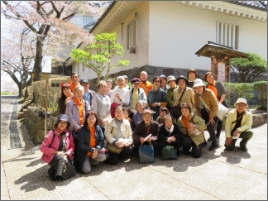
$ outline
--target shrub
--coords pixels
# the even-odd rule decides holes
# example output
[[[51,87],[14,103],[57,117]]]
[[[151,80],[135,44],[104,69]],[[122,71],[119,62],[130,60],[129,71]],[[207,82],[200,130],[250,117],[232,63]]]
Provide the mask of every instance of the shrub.
[[[260,99],[261,100],[261,104],[260,108],[257,109],[261,109],[266,110],[267,108],[266,102],[267,100],[267,81],[260,81],[256,82],[253,84],[254,86],[255,91],[256,89],[257,95]]]

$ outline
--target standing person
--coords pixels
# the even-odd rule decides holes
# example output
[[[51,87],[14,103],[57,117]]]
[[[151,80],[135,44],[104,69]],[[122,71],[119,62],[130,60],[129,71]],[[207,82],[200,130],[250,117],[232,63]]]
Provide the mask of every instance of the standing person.
[[[134,127],[136,127],[139,122],[143,120],[142,116],[143,116],[144,107],[143,102],[139,101],[138,103],[137,101],[135,108],[137,112],[133,115],[132,119],[134,124]]]
[[[111,94],[113,90],[112,88],[113,86],[113,81],[109,79],[107,81],[106,79],[107,87],[107,94],[111,99]]]
[[[212,90],[218,101],[223,104],[223,105],[227,107],[227,104],[225,100],[226,95],[226,91],[224,85],[223,86],[222,82],[218,81],[215,80],[215,75],[211,72],[207,72],[204,76],[204,80],[208,83],[207,86],[208,89]],[[219,143],[220,135],[222,130],[223,124],[223,120],[222,122],[219,118],[217,124],[216,142],[217,140]],[[209,138],[208,141],[211,141]]]
[[[86,113],[90,111],[91,110],[90,106],[88,102],[82,99],[84,91],[84,87],[79,85],[79,86],[76,87],[74,91],[74,98],[67,103],[66,105],[66,109],[65,114],[69,117],[70,121],[70,131],[72,131],[75,139],[78,139],[77,133],[83,125],[85,119]]]
[[[146,106],[147,102],[147,97],[143,89],[141,88],[139,88],[140,80],[139,78],[133,78],[131,81],[131,83],[133,87],[130,91],[130,104],[129,104],[131,109],[134,110],[136,110],[135,107],[137,103],[137,102],[141,101],[143,103],[144,107]]]
[[[82,79],[80,82],[80,84],[84,87],[84,91],[83,100],[85,100],[89,102],[90,106],[92,106],[92,99],[95,94],[96,93],[88,88],[90,88],[90,84],[88,80],[89,79]]]
[[[172,75],[170,75],[169,77],[168,75],[167,82],[169,86],[168,90],[167,91],[167,98],[168,102],[167,107],[169,110],[171,114],[172,117],[173,115],[173,111],[172,111],[174,104],[174,91],[173,93],[174,89],[176,89],[177,88],[176,81],[175,77]]]
[[[123,76],[118,76],[116,80],[116,82],[118,86],[113,91],[111,95],[111,115],[114,119],[114,108],[118,105],[124,105],[128,106],[130,101],[130,91],[124,87],[125,80]]]
[[[178,120],[178,125],[181,131],[184,135],[183,140],[183,150],[185,154],[189,154],[190,152],[191,147],[192,149],[192,156],[196,158],[200,157],[202,154],[202,148],[203,148],[202,144],[205,140],[204,133],[203,131],[206,129],[206,125],[204,120],[198,116],[191,113],[191,109],[189,105],[186,103],[182,103],[181,106],[181,111],[182,115]],[[200,132],[199,134],[195,133],[195,128],[199,130]]]
[[[71,79],[69,83],[72,91],[73,93],[75,89],[79,84],[80,86],[79,81],[79,75],[75,72],[74,71],[71,75]]]
[[[112,118],[110,113],[111,105],[110,97],[108,96],[106,92],[107,84],[104,80],[101,80],[97,86],[98,88],[98,93],[96,93],[92,100],[92,110],[97,114],[98,118],[98,122],[103,131],[103,133],[105,132],[105,128],[107,124]]]
[[[140,75],[140,79],[141,81],[139,87],[143,89],[145,92],[146,96],[148,96],[149,91],[152,90],[153,87],[152,83],[147,80],[148,78],[147,72],[143,71],[141,71]]]
[[[75,171],[71,163],[75,147],[72,134],[68,129],[70,125],[68,116],[63,114],[59,114],[57,121],[54,126],[54,129],[49,131],[45,137],[39,150],[43,153],[41,159],[41,160],[50,165],[48,172],[51,180],[63,179],[67,179],[75,175]],[[67,167],[66,171],[62,170]],[[68,160],[68,166],[66,162],[67,162]]]
[[[167,77],[164,75],[160,75],[161,82],[161,86],[160,86],[164,91],[165,92],[167,93],[167,91],[169,87],[167,84]]]
[[[185,76],[182,75],[177,78],[176,82],[178,85],[179,86],[175,89],[174,90],[174,106],[177,106],[181,104],[179,103],[186,103],[190,106],[191,110],[192,111],[193,111],[194,99],[194,92],[192,88],[187,87],[188,80],[187,80]],[[179,116],[178,116],[174,118],[177,118],[178,120]]]
[[[196,70],[194,69],[189,69],[187,73],[188,82],[187,85],[188,87],[193,88],[194,81],[198,76],[198,74]]]
[[[106,150],[104,147],[104,135],[102,130],[98,124],[98,118],[95,112],[91,111],[86,115],[83,127],[79,130],[78,135],[79,142],[74,157],[74,165],[77,171],[77,172],[88,173],[91,171],[91,166],[97,165],[98,163],[106,160]]]
[[[161,150],[168,145],[174,146],[177,150],[177,154],[179,157],[179,148],[182,144],[182,141],[183,135],[178,126],[176,123],[172,123],[172,116],[168,115],[167,114],[164,118],[164,123],[161,127],[160,125],[158,140],[159,149]]]
[[[156,113],[153,114],[153,119],[156,120],[156,119],[159,115],[159,112],[160,106],[166,106],[167,104],[167,96],[165,92],[164,92],[162,88],[160,88],[161,81],[159,77],[160,76],[156,76],[153,80],[154,87],[153,88],[149,93],[147,99],[148,104],[151,110],[152,110]]]
[[[66,103],[73,98],[73,94],[71,90],[70,85],[68,83],[64,83],[62,84],[61,85],[61,95],[59,99],[58,100],[58,110],[60,114],[64,114],[66,109]]]
[[[125,118],[124,120],[123,107],[120,105],[115,108],[115,118],[111,120],[110,121],[107,125],[105,131],[105,135],[107,142],[114,145],[118,148],[122,148],[121,152],[119,154],[113,152],[108,149],[108,155],[109,155],[107,160],[109,164],[113,165],[117,165],[119,160],[125,160],[133,151],[133,144],[132,133],[131,128],[129,123]]]
[[[194,97],[195,101],[194,102],[194,106],[196,110],[196,114],[203,119],[204,119],[207,126],[207,129],[209,133],[212,143],[210,147],[209,148],[210,151],[214,150],[220,146],[216,140],[215,129],[215,123],[216,125],[218,119],[215,116],[218,109],[218,102],[214,94],[210,89],[206,89],[204,84],[202,80],[198,78],[199,79],[195,79],[193,88],[195,92]],[[207,144],[205,140],[204,145]]]
[[[155,155],[156,154],[159,154],[159,150],[157,144],[158,135],[159,131],[159,124],[155,121],[152,120],[152,111],[149,109],[145,109],[143,112],[143,121],[139,122],[137,125],[133,134],[134,147],[135,151],[138,151],[139,146],[140,146],[143,144],[148,144],[150,141],[153,146]],[[152,136],[148,138],[148,139],[145,143],[144,138],[145,138],[152,133]]]
[[[125,79],[124,86],[126,89],[131,90],[132,87],[128,86],[128,84],[129,80],[127,75],[123,75],[124,79]]]
[[[227,150],[232,150],[234,149],[237,138],[242,138],[241,142],[240,143],[240,148],[244,151],[248,151],[247,145],[248,141],[252,138],[253,134],[252,130],[250,130],[252,126],[252,113],[246,110],[247,106],[248,108],[247,100],[243,98],[238,98],[234,105],[235,107],[236,108],[228,112],[227,118],[225,124],[225,129],[226,137],[225,146]]]

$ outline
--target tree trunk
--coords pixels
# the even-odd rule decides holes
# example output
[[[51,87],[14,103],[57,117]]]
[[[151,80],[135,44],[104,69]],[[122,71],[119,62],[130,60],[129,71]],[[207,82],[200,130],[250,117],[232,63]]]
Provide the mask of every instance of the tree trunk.
[[[43,53],[43,45],[44,39],[40,38],[39,37],[36,43],[36,53],[34,65],[34,76],[33,81],[40,81],[42,79],[41,75],[42,71],[42,67]]]

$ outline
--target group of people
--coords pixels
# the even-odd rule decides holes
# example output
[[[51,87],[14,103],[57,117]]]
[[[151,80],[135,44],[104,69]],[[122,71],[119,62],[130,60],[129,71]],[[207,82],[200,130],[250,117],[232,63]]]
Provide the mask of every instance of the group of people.
[[[153,145],[155,155],[161,155],[161,150],[168,146],[174,147],[179,155],[181,149],[184,154],[190,154],[196,158],[201,157],[203,147],[207,146],[207,141],[212,141],[208,150],[212,151],[219,147],[219,140],[223,124],[216,116],[219,102],[227,106],[225,99],[226,91],[223,84],[215,79],[215,75],[211,72],[207,72],[204,76],[205,85],[195,69],[189,69],[186,77],[181,75],[177,78],[172,75],[166,77],[165,75],[155,76],[152,83],[148,80],[147,72],[142,71],[139,78],[132,78],[129,85],[128,76],[117,76],[116,81],[116,86],[112,89],[113,82],[101,80],[97,86],[98,92],[90,90],[90,84],[86,78],[79,81],[78,73],[72,73],[70,83],[61,84],[61,95],[58,101],[58,107],[60,114],[53,130],[48,132],[40,148],[43,153],[42,160],[50,165],[49,174],[51,179],[65,178],[72,175],[68,168],[81,173],[89,173],[92,167],[104,161],[112,165],[118,164],[119,160],[127,160],[131,154],[138,153],[139,146],[149,144]],[[250,129],[252,125],[252,114],[246,110],[248,106],[246,98],[238,98],[234,105],[235,109],[228,112],[225,127],[226,139],[225,144],[226,150],[233,150],[238,137],[242,139],[240,146],[243,151],[247,151],[247,144],[253,134]],[[204,134],[206,129],[210,137],[206,140]]]

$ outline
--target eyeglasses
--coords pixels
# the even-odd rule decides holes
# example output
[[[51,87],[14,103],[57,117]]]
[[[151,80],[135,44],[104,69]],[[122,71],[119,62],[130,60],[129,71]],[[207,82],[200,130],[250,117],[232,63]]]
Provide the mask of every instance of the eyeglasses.
[[[155,80],[157,81],[153,81],[156,82],[161,82],[159,81]]]
[[[86,118],[89,120],[95,120],[97,118],[94,117],[92,118]]]
[[[187,107],[187,103],[183,103],[179,106],[183,107]]]

